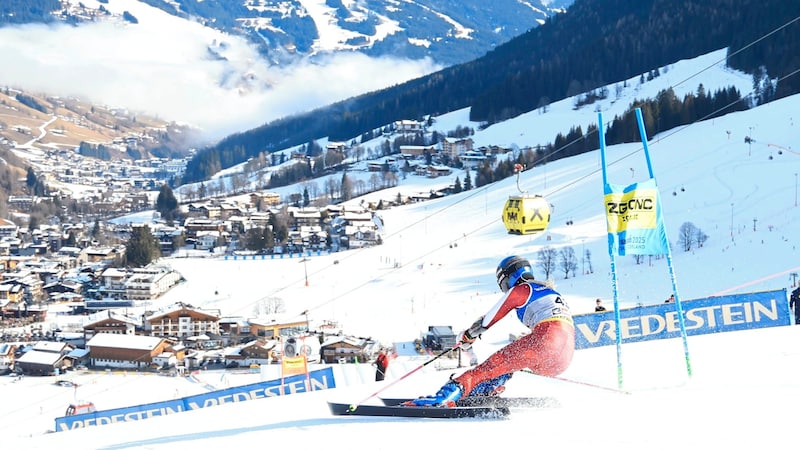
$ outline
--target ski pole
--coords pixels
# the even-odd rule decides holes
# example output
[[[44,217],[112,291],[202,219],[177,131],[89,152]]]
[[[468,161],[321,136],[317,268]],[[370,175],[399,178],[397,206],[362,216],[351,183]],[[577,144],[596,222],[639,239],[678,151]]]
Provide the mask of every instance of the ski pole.
[[[358,406],[375,397],[393,385],[404,379],[445,355],[459,347],[460,343],[441,352],[429,360],[413,369],[405,374],[357,403],[351,404],[349,407],[349,411],[355,411]]]
[[[553,379],[564,382],[581,385],[598,389],[611,391],[620,394],[624,394],[628,395],[632,393],[629,391],[599,385],[580,381],[570,379],[556,376],[546,376],[538,374],[528,369],[522,369],[522,373],[523,372],[542,377],[547,378]]]

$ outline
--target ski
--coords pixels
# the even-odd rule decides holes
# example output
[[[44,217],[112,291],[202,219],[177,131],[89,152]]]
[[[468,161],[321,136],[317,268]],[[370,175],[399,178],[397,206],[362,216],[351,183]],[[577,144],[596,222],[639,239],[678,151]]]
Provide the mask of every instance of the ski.
[[[511,411],[506,407],[487,406],[458,406],[449,408],[441,407],[423,407],[392,405],[394,406],[380,405],[359,405],[354,408],[351,404],[328,402],[330,411],[333,415],[342,416],[367,416],[390,417],[433,418],[500,418],[508,415]]]
[[[463,398],[457,402],[457,406],[464,407],[475,407],[514,408],[548,408],[559,407],[560,403],[557,398],[548,396],[536,397],[510,397],[488,396],[475,396]],[[395,406],[413,399],[405,398],[381,398],[381,401],[387,406]]]

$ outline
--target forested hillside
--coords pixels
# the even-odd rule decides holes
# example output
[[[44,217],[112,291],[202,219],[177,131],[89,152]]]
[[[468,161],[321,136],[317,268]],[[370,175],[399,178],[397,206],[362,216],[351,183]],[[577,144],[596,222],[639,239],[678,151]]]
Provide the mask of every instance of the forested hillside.
[[[649,71],[653,68],[727,47],[737,53],[728,61],[732,67],[751,73],[762,66],[769,77],[779,79],[773,99],[800,92],[800,78],[790,75],[800,67],[800,2],[771,0],[578,0],[563,14],[496,49],[479,59],[383,90],[363,95],[303,114],[277,120],[255,129],[230,136],[213,146],[202,150],[190,162],[184,182],[204,180],[217,171],[240,163],[265,151],[272,152],[327,136],[334,140],[348,140],[399,119],[419,119],[428,114],[441,114],[472,105],[471,119],[488,123],[498,122],[547,105],[551,102]]]

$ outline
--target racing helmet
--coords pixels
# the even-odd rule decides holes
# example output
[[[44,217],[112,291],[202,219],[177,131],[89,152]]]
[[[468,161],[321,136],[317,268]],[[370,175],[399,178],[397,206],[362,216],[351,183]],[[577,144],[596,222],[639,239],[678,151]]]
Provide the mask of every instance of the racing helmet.
[[[496,271],[497,282],[502,292],[506,292],[512,287],[525,275],[525,279],[534,280],[532,269],[528,260],[519,256],[510,256],[503,259],[498,265]]]

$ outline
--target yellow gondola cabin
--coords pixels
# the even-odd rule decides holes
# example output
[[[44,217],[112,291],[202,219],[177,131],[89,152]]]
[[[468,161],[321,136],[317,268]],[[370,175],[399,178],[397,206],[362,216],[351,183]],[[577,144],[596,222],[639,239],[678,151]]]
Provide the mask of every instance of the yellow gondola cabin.
[[[504,206],[502,218],[505,226],[509,234],[526,235],[542,233],[546,230],[550,220],[550,208],[549,204],[544,197],[537,195],[514,195],[509,197]]]

